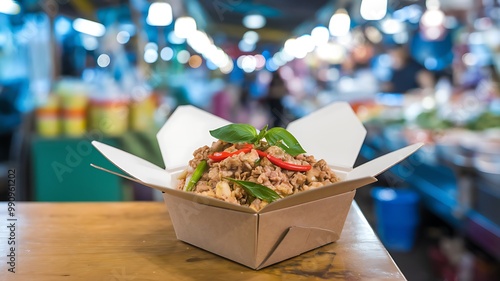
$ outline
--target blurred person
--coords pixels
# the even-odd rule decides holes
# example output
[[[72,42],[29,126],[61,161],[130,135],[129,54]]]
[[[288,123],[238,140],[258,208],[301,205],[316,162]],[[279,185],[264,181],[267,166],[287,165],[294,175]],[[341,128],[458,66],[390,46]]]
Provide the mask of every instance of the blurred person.
[[[239,96],[239,90],[237,86],[230,83],[226,83],[224,87],[220,90],[216,92],[212,99],[212,110],[215,115],[225,119],[232,122],[236,121],[236,118],[239,112],[238,111],[240,99]]]
[[[475,90],[475,94],[479,99],[487,101],[491,101],[492,99],[496,99],[500,98],[500,74],[497,70],[493,64],[489,64],[482,67],[481,72],[482,76],[480,81],[479,81]]]
[[[389,55],[390,55],[392,64],[391,63],[392,75],[390,81],[382,85],[382,90],[386,92],[399,93],[409,93],[411,90],[433,88],[435,83],[434,78],[432,73],[428,71],[411,57],[406,46],[398,45],[387,50]]]
[[[253,99],[248,87],[242,87],[240,96],[239,107],[235,110],[237,111],[236,120],[237,123],[246,123],[260,129],[267,125],[270,118],[269,117],[268,111],[262,103],[262,101],[254,98]]]
[[[267,95],[265,101],[268,107],[271,119],[269,126],[272,127],[282,127],[286,126],[285,110],[282,102],[284,97],[288,95],[288,91],[286,87],[285,83],[278,71],[275,71],[270,82]]]
[[[353,57],[353,54],[349,54],[341,64],[339,81],[336,86],[337,92],[341,95],[343,99],[354,100],[363,100],[372,98],[379,90],[379,85],[378,81],[370,68],[369,64],[357,62]]]

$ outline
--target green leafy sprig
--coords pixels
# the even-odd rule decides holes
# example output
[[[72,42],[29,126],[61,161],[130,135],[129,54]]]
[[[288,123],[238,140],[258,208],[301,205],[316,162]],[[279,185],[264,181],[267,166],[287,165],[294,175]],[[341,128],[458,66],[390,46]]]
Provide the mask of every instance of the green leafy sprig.
[[[281,198],[279,194],[278,194],[273,190],[263,185],[254,182],[238,180],[230,178],[224,178],[226,179],[242,186],[245,191],[249,194],[264,201],[266,201],[270,203]]]
[[[211,135],[216,138],[231,143],[248,143],[259,144],[260,140],[264,139],[272,146],[277,146],[283,149],[287,153],[294,157],[298,155],[306,152],[301,146],[295,137],[285,129],[280,127],[275,127],[268,130],[267,124],[258,134],[255,127],[247,124],[230,124],[210,131]]]

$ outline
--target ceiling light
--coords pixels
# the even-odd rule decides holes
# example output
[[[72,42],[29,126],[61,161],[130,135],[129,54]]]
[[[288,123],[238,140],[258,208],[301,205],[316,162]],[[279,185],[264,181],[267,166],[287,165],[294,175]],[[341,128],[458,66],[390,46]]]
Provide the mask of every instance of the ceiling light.
[[[165,47],[161,50],[160,55],[160,57],[165,61],[170,61],[173,57],[174,52],[173,51],[170,47]]]
[[[297,44],[301,46],[302,50],[303,48],[305,52],[312,52],[316,46],[313,40],[311,35],[307,34],[306,34],[297,38]]]
[[[168,41],[173,44],[181,44],[185,42],[186,40],[187,39],[181,38],[179,38],[175,33],[175,31],[170,31],[168,35]]]
[[[208,60],[212,60],[212,58],[217,56],[219,54],[217,54],[220,48],[212,44],[209,45],[209,46],[204,49],[202,54],[204,58]]]
[[[362,0],[360,7],[360,13],[363,19],[368,20],[379,20],[383,18],[384,18],[387,13],[387,6],[388,0]]]
[[[242,64],[243,60],[246,56],[247,55],[241,55],[243,56],[239,56],[236,61],[238,67],[242,69],[243,68]]]
[[[228,62],[224,66],[220,68],[220,71],[224,74],[228,74],[233,70],[234,66],[234,64],[232,60],[228,60]]]
[[[317,47],[316,50],[316,54],[319,58],[328,62],[332,64],[339,64],[345,59],[346,55],[346,50],[342,45],[333,43],[327,43]]]
[[[283,49],[283,52],[295,58],[295,55],[297,51],[296,40],[296,38],[290,38],[285,41]]]
[[[256,46],[255,44],[248,43],[248,42],[243,39],[244,40],[240,40],[240,42],[238,44],[238,48],[243,52],[251,52],[255,50]]]
[[[344,9],[338,9],[332,16],[330,20],[329,25],[330,34],[333,36],[342,36],[347,35],[350,29],[350,25],[351,23],[350,18],[346,10]]]
[[[212,44],[212,40],[211,39],[205,32],[198,30],[191,35],[191,36],[187,38],[187,42],[192,49],[201,54],[205,52]]]
[[[249,44],[255,44],[259,39],[259,34],[256,32],[251,30],[246,32],[245,32],[243,36],[243,40]]]
[[[175,35],[179,38],[187,38],[197,30],[197,28],[196,21],[191,17],[178,17],[175,22],[174,29]]]
[[[424,37],[429,40],[433,41],[442,38],[446,31],[444,26],[446,18],[445,14],[440,9],[440,4],[438,0],[427,0],[426,3],[427,10],[425,11],[420,20],[421,27]]]
[[[427,8],[428,9],[432,10],[436,10],[440,8],[440,4],[439,0],[427,0],[425,4]]]
[[[86,50],[91,51],[95,50],[97,49],[99,45],[98,41],[95,37],[84,34],[81,34],[81,39],[82,45]]]
[[[148,13],[146,20],[147,24],[151,25],[152,26],[167,26],[171,24],[173,19],[172,12],[172,7],[167,3],[160,2],[156,2],[151,4],[149,8]]]
[[[436,27],[440,26],[444,23],[445,19],[445,15],[444,14],[441,10],[437,9],[432,9],[434,10],[428,10],[422,15],[421,22],[425,27]]]
[[[309,51],[311,45],[306,43],[308,41],[313,42],[304,37],[300,37],[296,39],[295,38],[291,38],[289,39],[285,42],[283,51],[288,54],[294,57],[295,58],[301,59],[305,57]],[[314,44],[312,44],[312,45],[314,49]]]
[[[109,55],[105,54],[101,54],[97,59],[97,63],[99,67],[103,68],[107,67],[110,63],[110,59]]]
[[[179,63],[183,64],[187,63],[191,55],[190,54],[187,50],[180,50],[177,55],[177,59]]]
[[[149,43],[145,44],[144,50],[146,51],[147,50],[152,49],[150,50],[158,51],[158,45],[154,42],[147,42]]]
[[[329,39],[330,35],[329,31],[326,27],[322,26],[317,26],[312,30],[311,35],[312,39],[316,46],[327,43]]]
[[[265,17],[259,14],[248,14],[250,15],[246,15],[243,19],[243,24],[246,28],[253,29],[258,29],[264,27],[266,23],[266,21]]]
[[[119,31],[116,37],[117,42],[121,44],[125,44],[129,41],[130,37],[130,36],[129,32],[125,31]]]
[[[214,46],[214,48],[209,48],[211,49],[210,52],[207,52],[206,57],[210,60],[218,67],[222,67],[228,63],[226,62],[230,59],[229,58],[225,52],[221,49],[217,47]]]
[[[395,19],[389,18],[387,18],[381,22],[381,28],[384,33],[389,34],[395,34],[403,31],[405,26],[404,25],[402,22]]]
[[[100,24],[100,23],[80,18],[78,18],[73,21],[73,27],[76,31],[97,37],[100,37],[104,35],[106,30],[104,26],[105,25]]]
[[[20,5],[15,1],[9,0],[5,0],[7,1],[0,1],[0,13],[3,13],[9,15],[14,15],[19,14],[20,10]]]
[[[256,70],[257,62],[257,61],[254,56],[246,56],[242,59],[242,63],[241,63],[243,71],[247,73],[250,73]]]
[[[152,63],[156,62],[158,58],[158,54],[157,50],[153,49],[146,49],[144,53],[144,61],[147,63]]]

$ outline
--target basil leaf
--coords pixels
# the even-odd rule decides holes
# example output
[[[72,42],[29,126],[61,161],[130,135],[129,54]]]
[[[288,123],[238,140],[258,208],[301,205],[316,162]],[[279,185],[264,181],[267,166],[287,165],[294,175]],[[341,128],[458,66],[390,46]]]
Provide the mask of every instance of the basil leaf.
[[[253,143],[257,137],[257,130],[253,126],[246,124],[230,124],[225,126],[224,126],[214,130],[209,131],[212,136],[218,139],[231,143],[243,143],[241,142],[249,143]]]
[[[306,152],[301,146],[293,135],[285,129],[280,127],[275,127],[268,130],[264,137],[270,145],[274,145],[280,147],[286,152],[294,157],[298,155]]]
[[[262,200],[269,202],[269,203],[281,198],[276,192],[271,189],[267,187],[253,182],[247,181],[238,180],[230,178],[224,178],[230,181],[234,182],[242,186],[245,191],[251,195]]]

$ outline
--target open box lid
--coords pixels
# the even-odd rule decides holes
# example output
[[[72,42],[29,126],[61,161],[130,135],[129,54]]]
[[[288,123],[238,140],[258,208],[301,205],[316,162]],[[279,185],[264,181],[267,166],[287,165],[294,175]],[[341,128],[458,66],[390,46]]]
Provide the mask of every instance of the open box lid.
[[[164,125],[157,134],[158,143],[163,159],[166,170],[172,172],[186,166],[193,157],[193,152],[197,149],[205,145],[210,146],[216,139],[209,134],[209,131],[230,124],[231,122],[216,116],[190,105],[184,105],[177,108],[168,119]]]
[[[352,168],[361,148],[367,131],[348,103],[344,102],[337,102],[324,107],[308,115],[290,123],[287,128],[296,138],[307,153],[314,156],[317,159],[323,159],[332,167],[339,169],[348,169]]]

